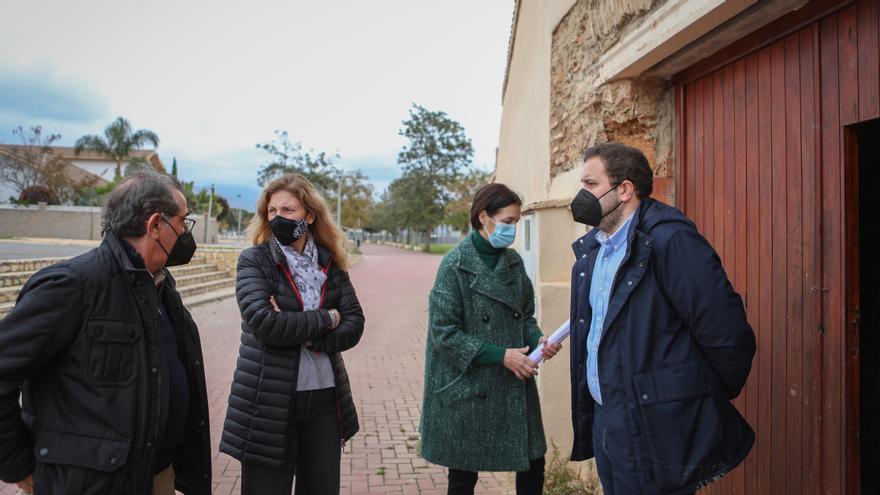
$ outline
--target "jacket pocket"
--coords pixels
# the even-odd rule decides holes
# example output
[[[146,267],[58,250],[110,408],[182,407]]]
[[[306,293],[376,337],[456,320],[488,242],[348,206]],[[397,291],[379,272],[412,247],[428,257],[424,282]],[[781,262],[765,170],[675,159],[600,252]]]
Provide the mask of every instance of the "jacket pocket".
[[[633,381],[641,416],[651,452],[655,477],[659,485],[686,486],[696,482],[713,461],[722,437],[720,415],[713,396],[714,382],[712,371],[700,360],[634,376]]]
[[[464,372],[450,382],[434,392],[436,399],[445,405],[450,405],[460,401],[474,397],[485,396],[485,394],[473,386],[467,372]]]
[[[136,344],[140,337],[140,325],[134,322],[104,319],[93,319],[88,321],[86,331],[86,354],[83,362],[85,374],[100,386],[125,386],[130,384],[134,381],[138,367],[139,355]]]
[[[113,492],[114,472],[127,463],[131,445],[130,440],[97,438],[78,434],[44,430],[39,433],[35,443],[34,453],[37,463],[34,473],[34,483],[37,493],[92,494]]]

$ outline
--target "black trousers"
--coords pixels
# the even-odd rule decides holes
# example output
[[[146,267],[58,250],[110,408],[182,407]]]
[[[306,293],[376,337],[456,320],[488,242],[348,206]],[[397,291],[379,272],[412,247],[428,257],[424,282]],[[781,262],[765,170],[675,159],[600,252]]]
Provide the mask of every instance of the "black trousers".
[[[242,463],[241,495],[290,494],[295,476],[296,480],[295,495],[331,495],[339,493],[340,475],[341,447],[335,388],[297,392],[287,455],[283,466],[278,468],[252,463]]]
[[[530,461],[528,471],[516,473],[516,491],[517,495],[541,495],[543,492],[545,459],[543,457]],[[448,478],[448,495],[473,495],[478,478],[478,473],[453,469],[449,469]]]

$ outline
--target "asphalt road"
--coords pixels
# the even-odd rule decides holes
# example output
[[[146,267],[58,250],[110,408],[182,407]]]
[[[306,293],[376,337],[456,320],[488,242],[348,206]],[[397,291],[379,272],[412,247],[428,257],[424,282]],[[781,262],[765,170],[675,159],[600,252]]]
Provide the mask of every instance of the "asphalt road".
[[[20,259],[54,257],[72,257],[80,254],[92,249],[92,246],[82,245],[48,244],[16,242],[0,241],[0,260]]]

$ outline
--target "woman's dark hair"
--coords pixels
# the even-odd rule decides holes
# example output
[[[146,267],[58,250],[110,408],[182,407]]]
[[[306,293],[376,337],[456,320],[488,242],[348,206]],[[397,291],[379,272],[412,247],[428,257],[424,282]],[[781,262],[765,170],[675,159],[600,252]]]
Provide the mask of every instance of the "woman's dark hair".
[[[517,194],[504,184],[497,183],[493,183],[482,186],[475,194],[471,207],[470,217],[471,225],[474,230],[479,230],[481,226],[479,215],[481,211],[485,210],[489,216],[494,215],[499,210],[513,204],[522,205],[522,201],[518,194]]]
[[[605,167],[606,172],[613,186],[618,184],[627,179],[634,184],[637,197],[641,200],[650,196],[653,190],[653,172],[646,157],[640,150],[617,142],[610,142],[594,146],[585,150],[583,157],[584,161],[594,157],[599,157]]]

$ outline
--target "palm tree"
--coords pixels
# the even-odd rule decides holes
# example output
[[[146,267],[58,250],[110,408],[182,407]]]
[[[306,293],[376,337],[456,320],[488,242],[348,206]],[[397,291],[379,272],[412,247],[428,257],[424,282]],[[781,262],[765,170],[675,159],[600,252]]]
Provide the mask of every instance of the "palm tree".
[[[83,136],[75,142],[74,152],[77,156],[84,150],[91,151],[110,158],[116,163],[115,178],[120,178],[122,174],[122,164],[129,160],[132,152],[142,147],[145,143],[150,142],[154,147],[159,145],[159,138],[154,132],[147,130],[138,130],[133,132],[129,121],[123,117],[119,117],[105,128],[103,137],[96,135]]]

